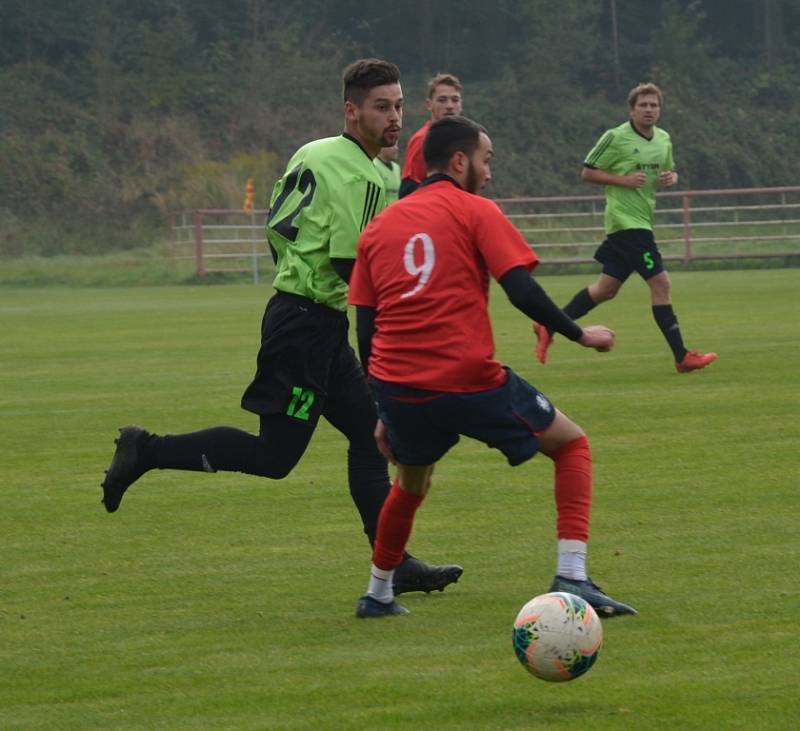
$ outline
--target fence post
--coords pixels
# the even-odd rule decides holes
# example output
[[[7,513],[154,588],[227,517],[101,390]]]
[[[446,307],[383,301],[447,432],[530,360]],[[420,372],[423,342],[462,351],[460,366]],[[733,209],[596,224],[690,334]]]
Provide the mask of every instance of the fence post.
[[[690,197],[686,195],[682,196],[683,210],[683,224],[685,249],[684,256],[684,263],[687,264],[691,262],[692,258],[692,244],[690,218]]]
[[[259,270],[258,247],[258,240],[256,234],[255,212],[251,211],[250,216],[250,228],[251,248],[251,252],[253,272],[253,283],[258,286],[259,280]]]
[[[205,268],[203,252],[203,215],[201,211],[194,211],[195,244],[196,270],[198,276],[205,276],[206,272]]]

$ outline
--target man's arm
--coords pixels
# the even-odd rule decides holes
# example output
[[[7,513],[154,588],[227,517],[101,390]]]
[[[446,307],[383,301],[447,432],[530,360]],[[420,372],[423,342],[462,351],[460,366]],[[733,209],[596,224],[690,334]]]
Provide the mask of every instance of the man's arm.
[[[368,364],[371,353],[371,344],[375,331],[375,327],[376,309],[368,306],[356,305],[356,325],[357,341],[360,361],[366,374],[368,371]]]
[[[562,334],[571,340],[578,341],[583,334],[583,329],[558,307],[524,267],[520,266],[513,268],[507,272],[498,280],[512,304],[527,316],[554,331]]]
[[[399,193],[399,198],[405,197],[417,189],[426,176],[427,172],[427,167],[424,161],[423,152],[423,142],[424,136],[418,132],[409,141],[402,169]]]
[[[604,186],[611,185],[616,185],[631,188],[641,188],[647,183],[647,175],[643,172],[638,172],[627,175],[618,175],[607,172],[603,170],[585,165],[582,170],[581,179],[585,182]]]
[[[345,283],[349,284],[350,280],[355,264],[355,259],[347,258],[332,257],[330,260],[333,268],[337,274]]]
[[[550,329],[560,333],[583,346],[603,352],[610,350],[614,343],[614,333],[605,326],[590,326],[583,329],[563,312],[550,298],[524,267],[519,266],[511,269],[498,280],[513,305],[529,317]]]

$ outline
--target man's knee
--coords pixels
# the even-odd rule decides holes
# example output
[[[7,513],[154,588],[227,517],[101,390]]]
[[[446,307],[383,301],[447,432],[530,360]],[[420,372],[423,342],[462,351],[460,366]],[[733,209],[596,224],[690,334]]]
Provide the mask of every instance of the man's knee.
[[[305,448],[300,452],[289,450],[282,446],[262,438],[262,447],[257,458],[257,475],[267,478],[278,480],[287,477],[299,461]]]
[[[326,409],[324,416],[330,423],[346,437],[352,448],[375,448],[374,431],[378,418],[374,403],[369,392],[365,391],[363,397],[349,400],[347,403],[335,404],[335,408]]]
[[[265,455],[260,464],[259,474],[265,478],[277,480],[283,479],[288,476],[297,463],[297,460],[288,460],[283,456]]]
[[[666,270],[646,281],[650,289],[652,298],[655,303],[668,303],[671,293],[671,282]]]
[[[298,463],[302,457],[313,435],[314,427],[310,425],[302,425],[281,415],[262,417],[260,434],[258,438],[257,467],[258,475],[272,479],[284,479]]]
[[[597,304],[611,300],[617,295],[622,285],[621,281],[608,277],[602,277],[596,282],[589,287],[589,294],[593,301]]]

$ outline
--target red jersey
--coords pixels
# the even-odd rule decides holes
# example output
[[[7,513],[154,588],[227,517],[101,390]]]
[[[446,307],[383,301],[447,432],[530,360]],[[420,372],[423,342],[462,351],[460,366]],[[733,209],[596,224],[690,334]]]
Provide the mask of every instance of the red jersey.
[[[370,374],[380,379],[422,389],[450,392],[475,392],[497,387],[505,383],[505,372],[494,356],[495,349],[488,308],[490,274],[497,280],[514,267],[525,266],[530,272],[539,261],[526,240],[492,201],[464,191],[448,178],[421,186],[413,195],[403,198],[373,219],[359,238],[356,263],[349,285],[349,303],[377,308],[377,315],[369,368]]]
[[[411,137],[407,145],[403,168],[401,175],[401,179],[411,178],[420,184],[427,176],[427,166],[424,159],[423,152],[423,145],[424,139],[431,125],[430,119]]]

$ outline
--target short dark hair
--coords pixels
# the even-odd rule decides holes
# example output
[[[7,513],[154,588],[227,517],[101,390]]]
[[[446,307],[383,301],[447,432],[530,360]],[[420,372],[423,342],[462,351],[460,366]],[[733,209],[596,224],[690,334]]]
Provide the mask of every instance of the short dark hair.
[[[350,101],[357,105],[361,105],[372,88],[383,85],[399,83],[400,77],[400,70],[395,64],[381,59],[373,58],[368,58],[355,61],[346,67],[343,72],[343,95],[344,101]]]
[[[460,80],[454,75],[447,73],[438,73],[428,81],[428,98],[432,99],[434,95],[436,87],[440,85],[444,85],[454,87],[458,92],[462,92],[462,86]]]
[[[443,170],[447,168],[452,157],[457,152],[462,152],[468,156],[472,155],[480,143],[480,133],[488,134],[486,129],[472,120],[461,116],[446,116],[433,123],[427,133],[423,143],[423,154],[428,170]]]

